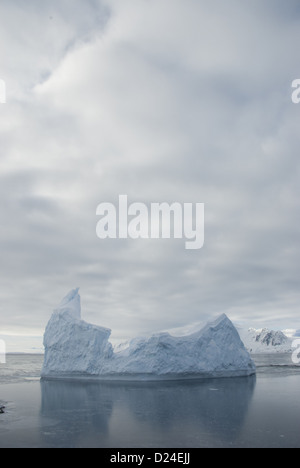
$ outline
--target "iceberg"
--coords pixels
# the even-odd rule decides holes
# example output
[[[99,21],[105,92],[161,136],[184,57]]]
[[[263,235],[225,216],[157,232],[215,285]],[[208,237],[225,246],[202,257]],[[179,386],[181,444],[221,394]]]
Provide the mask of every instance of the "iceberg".
[[[79,289],[74,289],[64,298],[59,306],[54,311],[45,329],[44,338],[45,355],[41,377],[45,379],[77,379],[84,378],[106,380],[171,380],[219,377],[249,376],[256,373],[255,366],[236,329],[228,317],[224,314],[197,332],[187,336],[175,337],[167,333],[159,333],[146,338],[136,338],[130,342],[128,346],[116,351],[109,341],[111,330],[106,328],[90,324],[81,319],[81,306]]]

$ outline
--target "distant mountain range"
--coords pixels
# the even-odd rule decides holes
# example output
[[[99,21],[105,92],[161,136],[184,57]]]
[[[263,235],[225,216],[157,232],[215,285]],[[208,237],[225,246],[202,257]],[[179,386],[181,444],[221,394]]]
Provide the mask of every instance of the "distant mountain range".
[[[274,353],[279,352],[283,353],[292,351],[292,343],[295,338],[300,335],[299,331],[289,330],[286,332],[290,335],[288,336],[282,331],[277,331],[266,329],[268,328],[258,329],[250,328],[247,330],[236,327],[244,344],[248,351],[253,354],[258,353]]]

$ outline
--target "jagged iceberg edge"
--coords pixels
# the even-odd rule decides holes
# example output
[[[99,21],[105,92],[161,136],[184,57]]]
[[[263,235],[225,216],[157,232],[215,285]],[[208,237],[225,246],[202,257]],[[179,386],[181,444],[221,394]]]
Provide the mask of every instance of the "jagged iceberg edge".
[[[255,374],[256,368],[236,329],[228,317],[224,314],[197,332],[183,337],[175,337],[167,333],[159,333],[147,338],[136,338],[123,350],[115,352],[109,339],[112,330],[91,324],[81,320],[81,312],[80,297],[77,288],[69,293],[54,311],[47,325],[44,336],[45,357],[41,377],[45,379],[80,379],[114,381],[136,381],[179,380],[224,377],[248,376]]]

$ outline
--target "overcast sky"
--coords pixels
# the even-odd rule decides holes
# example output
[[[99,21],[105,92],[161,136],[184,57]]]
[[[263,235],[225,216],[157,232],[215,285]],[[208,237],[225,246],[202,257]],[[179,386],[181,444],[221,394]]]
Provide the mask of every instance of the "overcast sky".
[[[292,81],[300,76],[300,9],[299,0],[112,0],[0,0],[0,78],[6,82],[6,104],[0,104],[0,321],[0,336],[14,335],[8,339],[14,351],[26,341],[26,348],[36,347],[44,330],[53,308],[71,288],[80,287],[83,319],[113,329],[113,339],[125,339],[141,334],[209,320],[223,313],[244,326],[279,328],[300,328],[300,161],[300,105],[291,103]],[[205,246],[200,250],[185,250],[183,240],[100,240],[96,235],[96,206],[102,202],[117,202],[119,194],[127,194],[129,202],[205,203]]]

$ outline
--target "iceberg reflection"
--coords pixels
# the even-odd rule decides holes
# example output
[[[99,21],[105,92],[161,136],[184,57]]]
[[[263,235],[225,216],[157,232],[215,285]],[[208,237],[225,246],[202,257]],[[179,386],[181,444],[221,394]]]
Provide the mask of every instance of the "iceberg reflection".
[[[205,446],[209,439],[220,443],[234,441],[242,429],[255,386],[256,378],[252,376],[236,378],[173,382],[100,382],[41,381],[41,433],[44,443],[49,446],[74,447],[145,447],[149,446],[162,447],[198,447]]]

